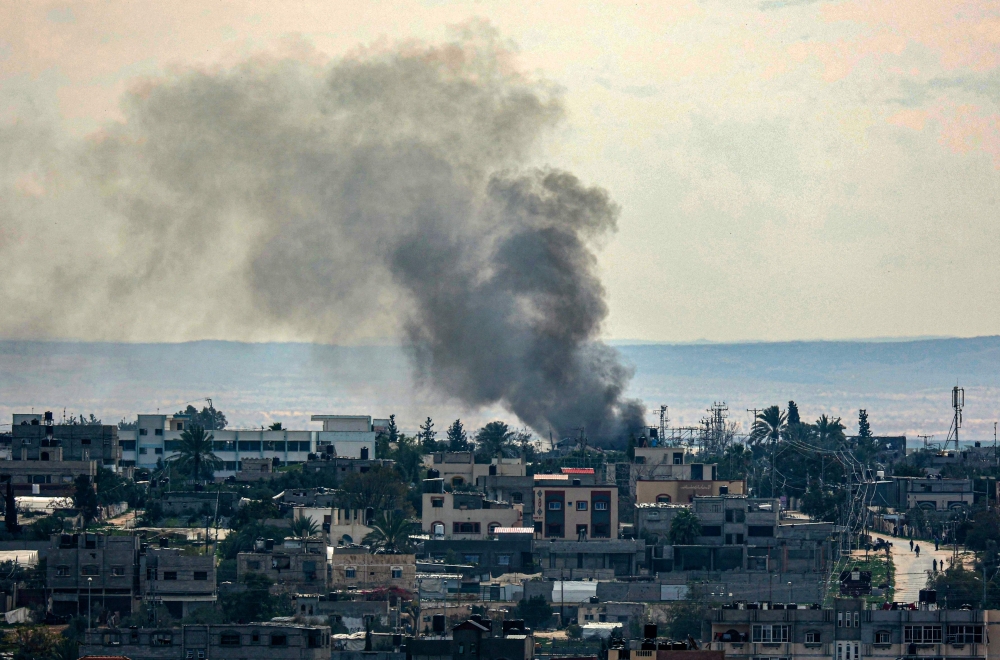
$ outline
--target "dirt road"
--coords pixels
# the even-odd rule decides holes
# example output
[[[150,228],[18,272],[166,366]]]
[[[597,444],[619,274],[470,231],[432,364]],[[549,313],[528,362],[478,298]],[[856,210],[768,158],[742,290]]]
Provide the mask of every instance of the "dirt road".
[[[939,571],[951,562],[953,555],[951,547],[941,546],[941,550],[935,551],[933,541],[914,541],[914,545],[920,545],[919,557],[911,550],[907,539],[878,534],[872,536],[885,539],[893,544],[891,551],[895,569],[894,600],[898,602],[916,602],[919,598],[919,591],[926,587],[927,579],[931,575],[934,560],[937,560]]]

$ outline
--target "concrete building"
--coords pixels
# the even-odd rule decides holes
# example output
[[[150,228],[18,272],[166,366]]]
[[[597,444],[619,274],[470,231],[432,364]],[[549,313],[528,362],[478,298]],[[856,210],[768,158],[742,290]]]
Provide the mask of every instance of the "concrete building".
[[[64,424],[54,425],[51,413],[37,414],[15,414],[13,419],[11,452],[13,460],[40,461],[57,460],[53,455],[53,449],[58,448],[61,452],[60,461],[96,461],[107,469],[117,470],[122,459],[122,449],[119,443],[118,428],[114,425],[74,425]]]
[[[449,551],[454,552],[462,562],[475,565],[481,574],[488,573],[494,577],[507,573],[530,573],[535,572],[533,550],[533,530],[524,529],[527,533],[498,533],[493,539],[479,540],[438,540],[432,539],[424,542],[424,552],[433,559],[445,559]]]
[[[634,482],[634,494],[636,503],[690,503],[697,497],[728,495],[741,495],[745,493],[745,482],[741,480],[725,480],[703,479],[699,480],[661,479],[651,480],[639,479]]]
[[[427,469],[437,471],[437,478],[443,479],[446,484],[453,488],[477,484],[480,477],[494,476],[507,477],[524,477],[526,473],[526,463],[523,457],[515,458],[495,458],[489,463],[476,463],[474,452],[441,452],[424,456],[424,465]]]
[[[791,610],[780,604],[771,609],[756,609],[746,606],[710,610],[710,615],[703,625],[703,641],[709,643],[712,650],[725,652],[727,658],[777,657],[803,659],[835,658],[841,660],[917,658],[988,658],[1000,651],[1000,611],[923,609],[919,610],[866,610],[862,600],[837,599],[832,609],[813,609],[800,605]]]
[[[971,508],[974,501],[973,483],[971,479],[951,479],[928,477],[895,477],[891,477],[895,490],[895,508],[900,511],[918,507],[928,511],[951,511]]]
[[[422,531],[434,539],[484,539],[493,535],[498,528],[523,527],[523,505],[489,500],[478,492],[445,492],[443,478],[424,479],[424,492],[422,496]]]
[[[275,545],[270,541],[259,540],[253,552],[237,554],[237,571],[238,581],[242,582],[247,574],[254,573],[266,575],[274,584],[272,588],[276,590],[310,594],[327,592],[330,581],[328,563],[328,547],[324,538],[313,537],[308,539],[285,539],[281,545]]]
[[[618,491],[614,484],[598,484],[584,485],[581,479],[564,475],[535,475],[534,506],[533,514],[536,539],[572,539],[577,540],[600,539],[615,539],[618,535]]]
[[[138,580],[138,564],[139,539],[135,536],[107,536],[102,534],[85,533],[52,535],[47,553],[46,583],[51,599],[51,610],[58,615],[77,615],[86,611],[88,600],[107,611],[128,615],[133,611],[136,595],[135,586]]]
[[[213,430],[213,451],[223,462],[224,467],[216,473],[216,477],[235,476],[241,469],[241,463],[244,458],[278,460],[283,464],[307,462],[311,455],[326,453],[329,447],[332,455],[357,459],[369,459],[374,457],[375,433],[372,429],[370,416],[350,416],[314,415],[311,420],[322,422],[324,430]],[[182,433],[191,422],[186,415],[154,415],[142,414],[137,417],[137,429],[133,431],[121,431],[122,459],[128,464],[149,468],[155,466],[159,459],[165,460],[176,454]]]
[[[390,624],[389,613],[389,600],[352,600],[349,595],[341,593],[331,594],[295,594],[292,601],[294,611],[298,617],[327,616],[332,628],[339,624],[347,628],[349,633],[362,632],[366,630],[366,625],[375,622],[385,625]]]
[[[501,631],[494,631],[492,620],[474,614],[470,619],[453,627],[450,638],[411,638],[407,640],[406,651],[408,660],[533,660],[535,646],[533,634],[523,629],[523,622],[504,621]],[[522,627],[516,627],[519,622]]]
[[[197,554],[187,554],[176,548],[149,548],[140,557],[139,574],[140,590],[144,601],[159,603],[166,607],[172,617],[179,619],[187,616],[200,607],[211,606],[217,601],[215,557],[211,555]]]
[[[49,497],[71,497],[75,491],[75,479],[81,475],[86,475],[93,484],[97,474],[98,461],[94,460],[80,461],[62,460],[61,447],[43,447],[45,459],[23,460],[0,460],[0,480],[5,481],[9,478],[12,483],[15,494],[19,496],[37,495]]]
[[[371,554],[365,546],[344,546],[334,548],[330,559],[331,575],[331,588],[340,589],[353,587],[367,589],[379,587],[394,587],[413,592],[415,588],[416,563],[414,554]]]
[[[645,556],[645,544],[643,540],[623,539],[589,539],[585,541],[553,539],[535,540],[534,553],[544,577],[555,579],[578,580],[608,580],[640,574],[639,565]]]
[[[179,628],[137,628],[123,629],[105,628],[86,631],[84,640],[79,649],[81,656],[124,656],[132,660],[185,660],[197,658],[203,660],[245,660],[252,657],[256,660],[328,660],[331,656],[330,627],[287,623],[264,622],[241,625],[185,625]]]
[[[585,603],[578,606],[577,620],[579,625],[595,622],[621,623],[624,631],[628,631],[630,626],[633,622],[644,623],[645,607],[644,603],[622,602],[599,602],[597,603]]]

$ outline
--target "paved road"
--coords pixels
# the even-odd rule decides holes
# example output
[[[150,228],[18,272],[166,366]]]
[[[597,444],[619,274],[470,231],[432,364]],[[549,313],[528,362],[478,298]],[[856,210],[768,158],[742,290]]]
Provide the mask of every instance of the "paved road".
[[[919,557],[909,549],[909,543],[907,539],[878,534],[872,535],[882,538],[894,544],[891,551],[895,569],[894,600],[898,602],[916,602],[919,598],[919,591],[925,588],[928,577],[932,571],[934,559],[938,561],[938,570],[941,570],[942,562],[950,562],[953,555],[950,547],[946,548],[942,546],[940,550],[934,551],[933,542],[914,541],[915,546],[919,544],[921,550]]]

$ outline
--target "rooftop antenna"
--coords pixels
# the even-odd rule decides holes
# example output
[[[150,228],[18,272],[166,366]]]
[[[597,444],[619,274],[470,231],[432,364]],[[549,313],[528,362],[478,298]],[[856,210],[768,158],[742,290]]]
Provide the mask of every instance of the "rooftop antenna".
[[[666,436],[666,430],[669,423],[668,409],[668,405],[660,405],[659,428],[659,443],[664,445]]]
[[[959,448],[959,432],[962,422],[962,410],[964,406],[964,388],[961,388],[956,385],[952,391],[952,400],[951,404],[954,410],[954,415],[951,428],[948,437],[945,442],[945,449],[947,449],[948,443],[952,438],[954,439],[956,452]]]
[[[926,450],[929,446],[928,440],[934,437],[934,435],[919,435],[918,433],[917,437],[923,439],[924,443],[924,447]]]

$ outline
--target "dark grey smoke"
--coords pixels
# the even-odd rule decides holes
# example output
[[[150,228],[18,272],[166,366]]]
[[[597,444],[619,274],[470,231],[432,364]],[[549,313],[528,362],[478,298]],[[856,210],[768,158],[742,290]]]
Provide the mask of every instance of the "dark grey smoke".
[[[401,336],[410,348],[419,378],[439,391],[472,406],[500,403],[537,431],[569,434],[583,425],[592,439],[612,439],[643,423],[641,406],[622,397],[631,374],[613,350],[596,340],[607,311],[592,242],[615,229],[617,209],[604,190],[583,185],[572,174],[529,166],[539,137],[561,117],[559,98],[545,85],[522,78],[511,65],[511,55],[488,28],[468,29],[455,44],[371,53],[325,65],[286,59],[257,58],[229,71],[181,73],[140,87],[125,100],[126,119],[83,145],[38,147],[39,133],[27,142],[25,125],[8,130],[0,139],[14,147],[3,183],[16,198],[0,215],[4,234],[30,237],[41,251],[46,237],[61,237],[46,272],[28,275],[36,296],[16,302],[13,286],[1,290],[7,304],[21,303],[5,323],[6,335],[173,341],[196,338],[300,339],[325,343]],[[7,259],[30,249],[13,242],[2,248]],[[55,220],[63,227],[38,235],[31,228]]]

